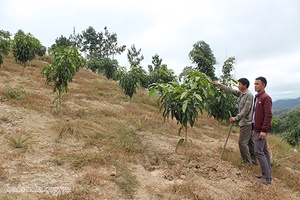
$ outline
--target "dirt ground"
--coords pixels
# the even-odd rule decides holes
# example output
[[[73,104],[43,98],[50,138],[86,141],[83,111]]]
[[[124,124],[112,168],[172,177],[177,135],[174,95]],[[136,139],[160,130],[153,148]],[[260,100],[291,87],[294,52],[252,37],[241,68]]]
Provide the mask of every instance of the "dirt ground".
[[[70,138],[61,141],[57,140],[57,135],[52,125],[58,120],[51,112],[34,110],[8,104],[4,101],[0,101],[0,182],[0,198],[5,199],[63,199],[58,197],[64,194],[71,194],[74,190],[89,191],[86,199],[128,199],[110,177],[117,177],[120,172],[116,166],[84,166],[76,171],[68,164],[61,165],[52,157],[59,152],[106,153],[103,149],[93,146],[86,147],[83,141]],[[128,167],[139,183],[131,199],[141,200],[146,199],[267,199],[272,195],[272,199],[300,199],[300,192],[290,190],[279,177],[274,180],[271,185],[263,185],[258,182],[245,166],[237,167],[227,161],[220,159],[220,153],[224,143],[226,135],[216,139],[209,135],[218,132],[213,127],[205,126],[205,129],[195,129],[194,132],[205,131],[196,137],[191,137],[190,141],[193,146],[197,147],[195,151],[201,151],[201,155],[188,163],[182,162],[185,158],[183,154],[177,154],[174,148],[180,137],[160,132],[142,130],[137,133],[144,147],[144,155],[140,155],[139,162],[128,163]],[[10,134],[25,131],[32,134],[31,142],[25,150],[21,148],[12,148],[5,137]],[[238,133],[232,133],[225,150],[238,152],[238,146],[236,140]],[[125,110],[124,105],[101,102],[103,106],[109,106],[119,110]],[[87,175],[92,182],[87,188],[82,182]],[[89,102],[91,106],[99,107],[99,102]],[[300,172],[291,169],[298,176]],[[4,82],[1,81],[0,86],[4,88]],[[259,173],[259,166],[254,167]],[[36,92],[42,92],[37,87]],[[73,199],[85,199],[81,197]],[[10,74],[15,72],[6,72]],[[188,152],[192,154],[197,152]]]
[[[84,149],[80,142],[70,139],[67,140],[63,143],[57,143],[50,124],[55,120],[50,114],[45,113],[41,114],[36,111],[13,107],[0,103],[0,118],[7,120],[1,122],[1,127],[4,132],[15,131],[25,129],[30,131],[34,134],[35,141],[25,153],[18,152],[18,149],[12,149],[5,141],[2,134],[1,139],[2,143],[0,149],[2,168],[6,174],[2,179],[0,183],[0,194],[2,198],[9,197],[9,199],[39,199],[39,194],[48,194],[54,196],[58,194],[71,192],[72,188],[79,187],[78,178],[85,175],[86,171],[94,169],[84,169],[80,171],[74,171],[69,168],[53,164],[50,160],[56,148],[64,148],[70,151],[97,151],[97,149]],[[285,189],[280,180],[274,180],[271,186],[260,185],[250,174],[246,174],[241,169],[233,167],[230,163],[221,160],[216,153],[211,153],[223,146],[224,140],[217,140],[209,137],[205,137],[198,140],[193,141],[207,151],[207,156],[201,158],[188,164],[185,168],[179,165],[173,169],[169,169],[165,166],[150,166],[147,170],[141,163],[130,164],[130,167],[140,184],[134,195],[133,199],[176,199],[176,195],[169,195],[168,192],[171,188],[184,183],[188,187],[194,190],[204,199],[256,199],[256,192],[260,198],[264,198],[262,194],[265,191],[271,191],[275,187],[283,187],[277,199],[300,199],[300,194]],[[177,136],[170,137],[169,135],[157,134],[153,137],[154,133],[140,132],[147,147],[155,154],[159,152],[171,160],[176,160],[179,156],[174,153],[174,141],[178,140]],[[94,187],[94,192],[102,199],[121,199],[123,198],[118,188],[105,178],[100,184],[99,188]],[[113,176],[117,173],[116,169],[106,168],[102,168],[101,172],[103,176]],[[237,149],[235,141],[229,140],[227,148]]]

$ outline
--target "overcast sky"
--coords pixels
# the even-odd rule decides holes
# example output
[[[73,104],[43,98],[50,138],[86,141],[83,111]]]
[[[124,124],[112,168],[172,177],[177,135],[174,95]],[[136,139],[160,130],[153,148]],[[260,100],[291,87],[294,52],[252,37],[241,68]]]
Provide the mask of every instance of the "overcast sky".
[[[274,100],[300,97],[300,0],[294,0],[179,0],[153,0],[149,1],[143,0],[47,0],[0,0],[0,28],[14,34],[21,28],[25,33],[31,32],[44,46],[49,47],[55,43],[55,39],[62,35],[69,37],[75,27],[76,33],[80,33],[91,25],[98,32],[104,32],[105,25],[109,32],[118,34],[118,45],[126,45],[128,49],[133,43],[141,52],[145,58],[142,64],[146,71],[153,57],[157,53],[169,69],[173,69],[176,75],[180,74],[185,66],[192,66],[188,55],[197,41],[204,41],[209,45],[217,60],[216,75],[219,76],[224,61],[229,57],[235,57],[237,61],[234,73],[236,79],[243,77],[250,79],[250,90],[254,93],[254,79],[259,76],[266,77],[268,84],[266,90]],[[120,65],[128,67],[127,54],[127,49],[122,55],[117,57]]]

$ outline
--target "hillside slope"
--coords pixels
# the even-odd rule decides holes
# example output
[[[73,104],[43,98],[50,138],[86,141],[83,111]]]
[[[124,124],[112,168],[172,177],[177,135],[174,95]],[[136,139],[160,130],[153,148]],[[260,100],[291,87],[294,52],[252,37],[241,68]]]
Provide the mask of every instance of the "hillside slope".
[[[238,128],[234,127],[227,145],[223,160],[219,158],[227,134],[228,128],[226,124],[220,127],[218,122],[204,115],[200,116],[195,126],[188,130],[189,142],[188,148],[189,162],[187,163],[183,148],[179,148],[175,153],[176,144],[182,136],[178,136],[178,124],[170,119],[164,122],[156,102],[149,100],[147,93],[139,90],[130,103],[124,95],[116,82],[82,69],[76,74],[73,81],[69,86],[70,91],[65,96],[63,106],[63,118],[58,114],[52,102],[56,95],[52,93],[51,87],[44,84],[45,79],[40,75],[41,67],[48,63],[36,60],[27,65],[23,76],[21,76],[21,66],[8,57],[0,68],[0,94],[1,98],[0,107],[1,140],[0,155],[0,198],[5,199],[300,199],[299,185],[300,181],[300,159],[298,154],[289,149],[282,156],[277,152],[284,147],[277,143],[270,144],[271,149],[279,158],[274,161],[274,180],[272,185],[260,185],[252,175],[259,172],[259,166],[240,166],[240,158],[237,141],[238,137]],[[16,149],[16,143],[21,145]]]

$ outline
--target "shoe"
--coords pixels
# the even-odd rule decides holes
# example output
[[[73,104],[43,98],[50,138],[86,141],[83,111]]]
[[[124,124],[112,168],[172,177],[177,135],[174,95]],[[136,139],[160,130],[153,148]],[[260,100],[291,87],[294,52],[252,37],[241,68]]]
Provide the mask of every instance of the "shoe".
[[[255,174],[253,175],[258,179],[262,179],[264,176],[263,175]]]
[[[247,167],[251,165],[250,163],[241,163],[237,166],[240,167]]]
[[[262,183],[266,185],[271,184],[272,180],[272,178],[266,178],[262,180]]]

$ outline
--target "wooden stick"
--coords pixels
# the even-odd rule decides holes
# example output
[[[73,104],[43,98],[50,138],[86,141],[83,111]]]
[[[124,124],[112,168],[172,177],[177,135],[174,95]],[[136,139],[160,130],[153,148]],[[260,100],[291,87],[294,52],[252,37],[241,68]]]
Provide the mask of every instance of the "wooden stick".
[[[230,135],[232,129],[233,123],[230,123],[230,126],[226,140],[224,144],[224,146],[222,150],[221,156],[221,160],[222,159],[224,152],[226,146]]]

